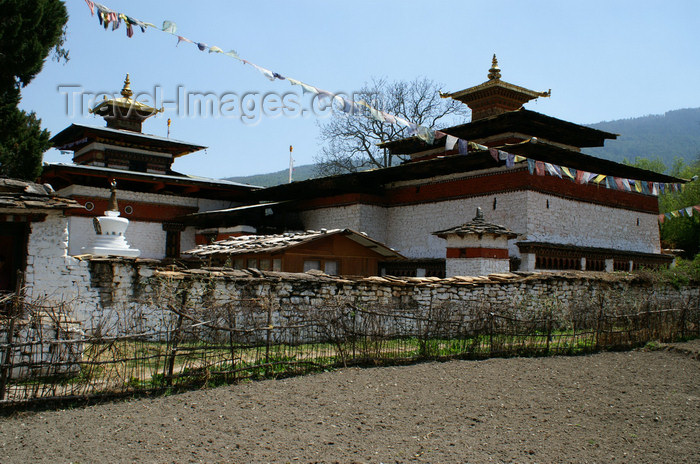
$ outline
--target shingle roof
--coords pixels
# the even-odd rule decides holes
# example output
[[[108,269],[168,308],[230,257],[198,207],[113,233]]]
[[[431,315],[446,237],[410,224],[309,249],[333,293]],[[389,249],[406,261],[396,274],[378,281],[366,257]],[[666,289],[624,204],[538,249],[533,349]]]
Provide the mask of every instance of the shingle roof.
[[[477,208],[477,214],[472,221],[449,229],[433,232],[433,234],[441,238],[445,238],[449,235],[456,235],[461,236],[473,234],[480,235],[492,235],[505,236],[510,239],[518,236],[518,234],[503,226],[491,223],[485,222],[481,208]]]
[[[73,208],[81,208],[84,207],[74,200],[56,195],[52,187],[48,184],[40,184],[16,179],[6,178],[0,178],[0,210],[10,209],[15,210],[36,210],[59,209],[63,210]]]
[[[379,242],[370,238],[364,234],[347,229],[334,229],[329,230],[297,232],[269,235],[247,235],[225,239],[208,245],[201,245],[194,249],[184,252],[193,256],[202,257],[219,254],[227,254],[231,255],[257,253],[276,253],[299,245],[304,244],[332,235],[341,234],[385,257],[404,258],[399,253]]]

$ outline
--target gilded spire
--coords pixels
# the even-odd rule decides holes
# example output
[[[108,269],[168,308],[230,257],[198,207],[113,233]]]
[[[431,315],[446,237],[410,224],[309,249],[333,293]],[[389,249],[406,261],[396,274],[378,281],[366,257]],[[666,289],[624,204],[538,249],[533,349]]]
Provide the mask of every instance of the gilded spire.
[[[128,99],[129,98],[134,94],[130,88],[130,84],[129,75],[127,72],[126,76],[123,89],[121,91],[121,95]]]
[[[108,205],[108,211],[114,211],[119,212],[119,210],[117,200],[117,183],[115,178],[111,182],[110,186],[111,186],[110,190],[111,192],[109,201]]]
[[[494,53],[492,60],[492,66],[489,70],[488,79],[491,80],[496,80],[501,78],[500,69],[498,66],[498,62],[495,54]]]

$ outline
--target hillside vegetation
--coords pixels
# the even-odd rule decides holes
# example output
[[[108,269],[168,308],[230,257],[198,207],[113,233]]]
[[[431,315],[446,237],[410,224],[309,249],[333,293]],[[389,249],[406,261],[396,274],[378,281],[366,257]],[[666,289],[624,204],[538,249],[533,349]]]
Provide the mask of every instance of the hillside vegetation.
[[[590,126],[604,131],[620,134],[617,140],[607,140],[605,147],[586,149],[585,153],[619,162],[625,159],[633,162],[637,156],[649,159],[661,159],[667,167],[672,166],[675,158],[681,158],[688,162],[697,160],[700,155],[700,108],[671,110],[662,115],[652,115],[635,118],[601,122]]]

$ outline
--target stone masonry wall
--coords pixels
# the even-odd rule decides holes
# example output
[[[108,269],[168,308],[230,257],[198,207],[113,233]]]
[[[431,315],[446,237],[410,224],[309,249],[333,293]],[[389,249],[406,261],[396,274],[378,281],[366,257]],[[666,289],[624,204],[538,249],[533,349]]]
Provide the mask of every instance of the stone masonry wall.
[[[44,298],[59,301],[71,301],[78,297],[90,299],[93,295],[84,295],[91,292],[89,282],[90,278],[87,263],[83,263],[67,254],[68,240],[68,218],[57,213],[47,215],[45,221],[31,223],[31,228],[28,240],[28,253],[25,280],[28,295],[35,299]]]
[[[99,326],[102,330],[134,315],[157,324],[163,308],[170,304],[177,304],[184,290],[187,294],[187,305],[198,308],[219,305],[245,298],[258,297],[266,298],[275,307],[303,311],[326,308],[329,303],[352,303],[368,307],[387,306],[401,307],[433,305],[437,303],[487,305],[495,311],[520,306],[525,309],[548,301],[561,307],[583,301],[594,301],[598,294],[611,290],[626,301],[642,302],[651,298],[670,302],[700,297],[700,288],[696,285],[677,289],[670,286],[654,286],[634,275],[622,274],[572,272],[552,274],[533,273],[495,274],[488,277],[414,278],[371,277],[360,279],[349,279],[315,274],[297,274],[223,269],[174,271],[156,268],[157,262],[146,260],[120,259],[91,259],[63,269],[77,273],[59,281],[66,286],[76,287],[76,310],[73,316],[83,322],[83,329],[89,331]],[[66,295],[72,292],[53,291],[53,296]],[[53,290],[58,290],[59,282],[55,281]]]

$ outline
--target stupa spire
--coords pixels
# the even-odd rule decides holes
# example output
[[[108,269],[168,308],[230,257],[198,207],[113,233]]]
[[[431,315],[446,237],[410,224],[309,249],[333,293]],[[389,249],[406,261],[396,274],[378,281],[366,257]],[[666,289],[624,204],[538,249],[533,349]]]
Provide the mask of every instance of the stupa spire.
[[[494,80],[499,79],[501,78],[500,69],[498,66],[498,61],[496,55],[497,54],[494,54],[492,60],[492,66],[489,70],[488,77],[489,80]]]
[[[133,92],[130,88],[130,83],[129,74],[127,73],[124,81],[124,85],[121,91],[121,95],[126,98],[130,98],[133,96]]]

